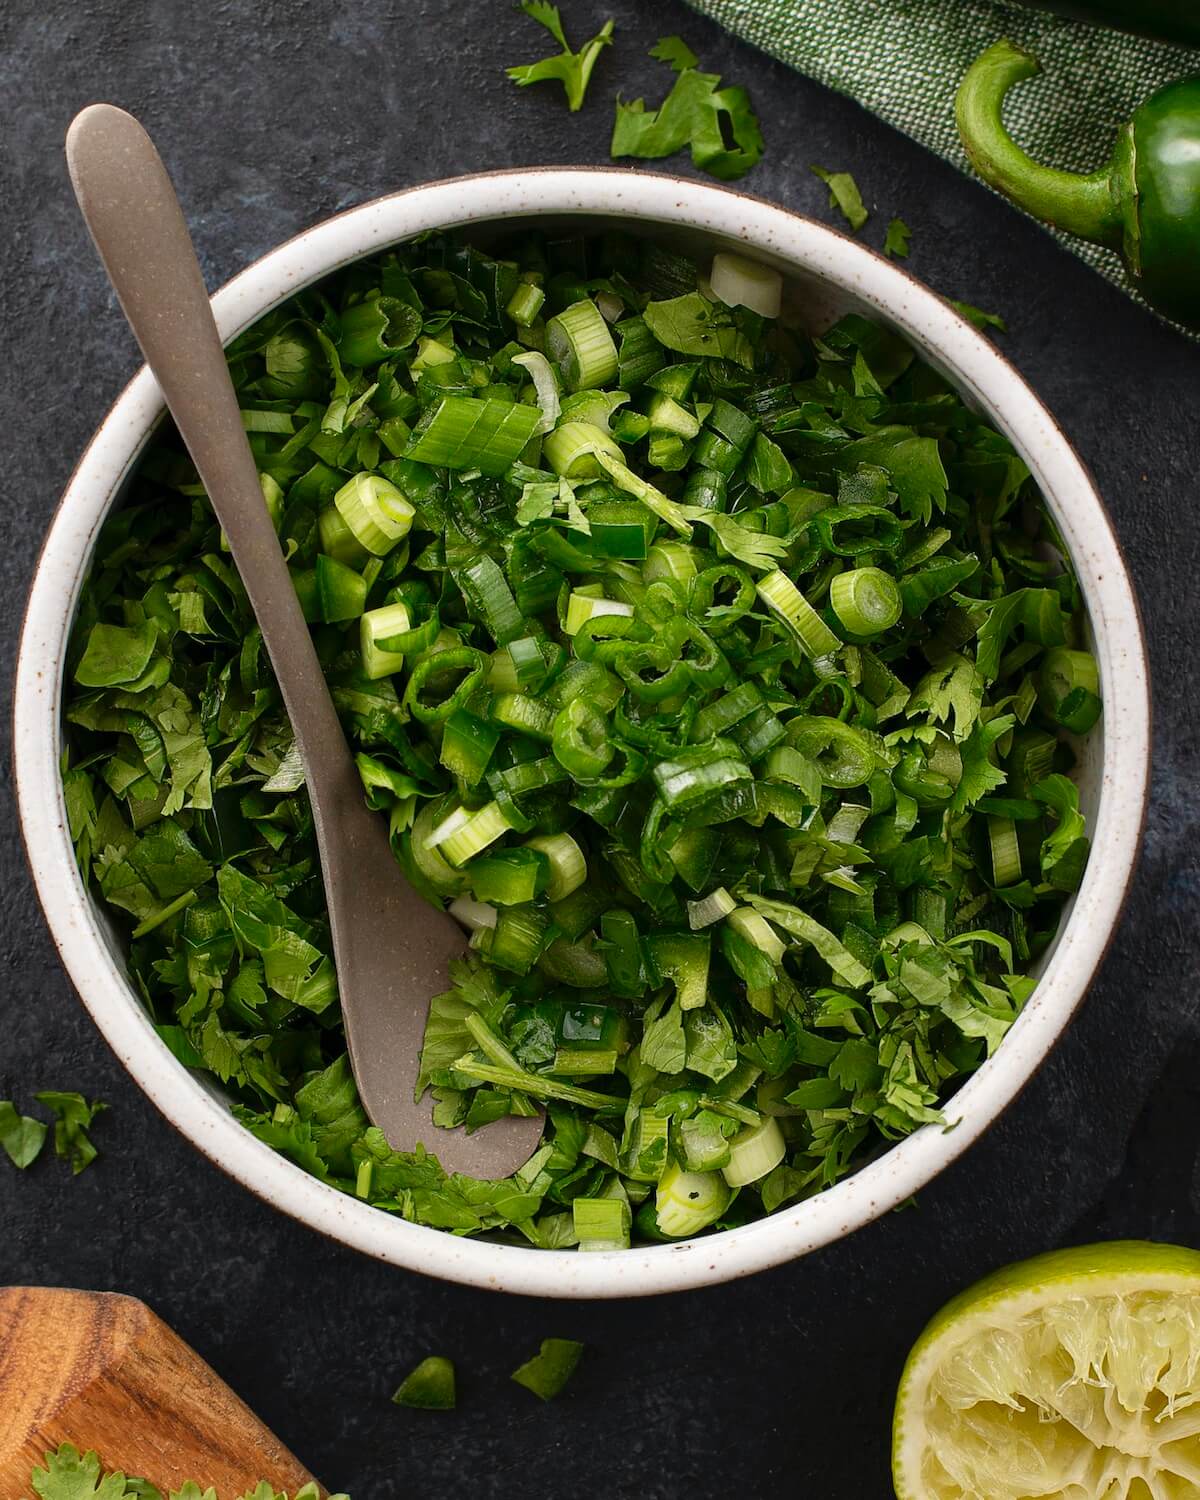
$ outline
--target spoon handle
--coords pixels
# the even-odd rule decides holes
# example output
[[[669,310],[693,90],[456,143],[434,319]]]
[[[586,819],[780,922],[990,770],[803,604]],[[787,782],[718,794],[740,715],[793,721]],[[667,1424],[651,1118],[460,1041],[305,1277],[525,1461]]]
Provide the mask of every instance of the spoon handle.
[[[132,116],[108,104],[95,104],[78,114],[71,126],[65,144],[70,175],[82,212],[131,328],[159,384],[227,539],[262,633],[298,742],[310,788],[317,800],[357,777],[263,494],[193,244],[169,176],[148,134]]]
[[[446,988],[447,964],[465,952],[465,935],[451,917],[427,904],[400,874],[381,817],[366,808],[359,777],[331,698],[264,499],[200,268],[173,186],[150,137],[133,117],[111,105],[96,104],[78,114],[67,135],[67,159],[76,197],[129,323],[159,384],[225,534],[263,636],[303,760],[323,873],[347,1044],[360,1097],[369,1116],[398,1150],[424,1143],[447,1169],[480,1177],[506,1177],[530,1157],[543,1125],[539,1116],[507,1116],[475,1134],[433,1128],[429,1103],[414,1097],[429,997]]]

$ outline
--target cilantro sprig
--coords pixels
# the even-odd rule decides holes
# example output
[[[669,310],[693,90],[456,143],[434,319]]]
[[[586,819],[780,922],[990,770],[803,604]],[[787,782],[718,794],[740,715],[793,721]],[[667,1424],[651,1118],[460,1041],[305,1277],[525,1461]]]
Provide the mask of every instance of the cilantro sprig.
[[[739,86],[721,86],[721,76],[700,71],[698,58],[679,36],[662,37],[650,54],[669,65],[677,76],[671,89],[657,109],[647,109],[643,99],[626,102],[618,99],[610,151],[613,158],[660,159],[689,148],[695,167],[721,180],[732,181],[743,176],[760,160],[764,147],[760,126],[746,90]]]
[[[34,1468],[30,1483],[37,1500],[216,1500],[215,1491],[193,1481],[165,1492],[147,1481],[116,1471],[105,1470],[97,1453],[91,1449],[81,1454],[72,1444],[64,1443],[56,1450],[45,1455],[42,1465]],[[289,1496],[264,1480],[237,1500],[289,1500]],[[318,1500],[320,1492],[315,1483],[304,1485],[290,1500]],[[351,1500],[343,1493],[331,1496],[329,1500]]]
[[[561,48],[559,53],[530,64],[512,66],[506,70],[508,77],[521,87],[544,81],[561,82],[570,111],[575,112],[581,108],[595,66],[604,48],[612,43],[614,23],[611,19],[605,22],[599,33],[588,41],[577,51],[572,50],[566,38],[558,7],[543,0],[522,0],[521,10],[548,31]]]

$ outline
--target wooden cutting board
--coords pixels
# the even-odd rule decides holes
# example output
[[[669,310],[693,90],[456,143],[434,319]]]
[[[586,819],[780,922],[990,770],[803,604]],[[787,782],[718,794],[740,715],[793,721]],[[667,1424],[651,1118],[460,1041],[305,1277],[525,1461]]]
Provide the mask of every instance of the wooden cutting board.
[[[150,1480],[165,1492],[189,1479],[214,1487],[221,1500],[239,1497],[262,1478],[292,1495],[313,1477],[199,1356],[142,1302],[122,1295],[47,1288],[0,1288],[0,1495],[10,1500],[31,1495],[30,1475],[45,1453],[68,1441],[82,1452],[94,1448],[107,1468]]]

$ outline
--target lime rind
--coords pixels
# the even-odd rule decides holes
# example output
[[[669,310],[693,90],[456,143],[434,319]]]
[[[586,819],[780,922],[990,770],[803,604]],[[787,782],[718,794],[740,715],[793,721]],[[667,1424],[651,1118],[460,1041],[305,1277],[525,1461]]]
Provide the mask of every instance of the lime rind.
[[[1200,1493],[1200,1252],[1135,1241],[1051,1253],[995,1273],[950,1302],[929,1324],[908,1358],[898,1397],[893,1437],[893,1468],[898,1500],[1194,1500]]]

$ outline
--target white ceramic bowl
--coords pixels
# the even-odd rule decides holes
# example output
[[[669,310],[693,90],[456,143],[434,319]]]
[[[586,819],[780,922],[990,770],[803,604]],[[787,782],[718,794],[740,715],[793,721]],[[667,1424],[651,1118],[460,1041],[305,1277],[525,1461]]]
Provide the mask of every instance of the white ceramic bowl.
[[[908,337],[1014,444],[1040,484],[1073,555],[1089,612],[1106,705],[1102,725],[1088,740],[1080,777],[1094,845],[1086,875],[1042,969],[1037,991],[999,1050],[957,1093],[946,1111],[956,1129],[924,1128],[824,1194],[749,1226],[698,1240],[612,1253],[545,1252],[462,1238],[407,1223],[326,1186],[255,1139],[232,1118],[218,1090],[181,1066],[160,1041],[125,973],[119,939],[81,883],[69,837],[60,780],[62,666],[68,633],[95,539],[164,409],[157,384],[145,368],[132,380],[100,427],[66,489],[35,574],[21,645],[15,696],[15,759],[21,820],[37,888],[63,962],[94,1019],[130,1073],[172,1123],[214,1161],[261,1197],[315,1228],[385,1261],[456,1281],[519,1293],[572,1297],[632,1296],[718,1283],[798,1257],[865,1224],[918,1190],[970,1145],[1027,1083],[1079,1005],[1111,936],[1133,868],[1149,774],[1149,716],[1146,662],[1136,603],[1110,524],[1090,478],[1048,412],[1004,358],[944,301],[881,256],[820,224],[727,189],[625,170],[544,169],[486,174],[422,186],[365,204],[298,235],[237,276],[212,299],[221,334],[229,340],[292,293],[345,264],[431,228],[490,224],[510,230],[517,219],[617,225],[700,249],[742,248],[788,274],[794,299],[816,327],[851,309],[883,319]]]

